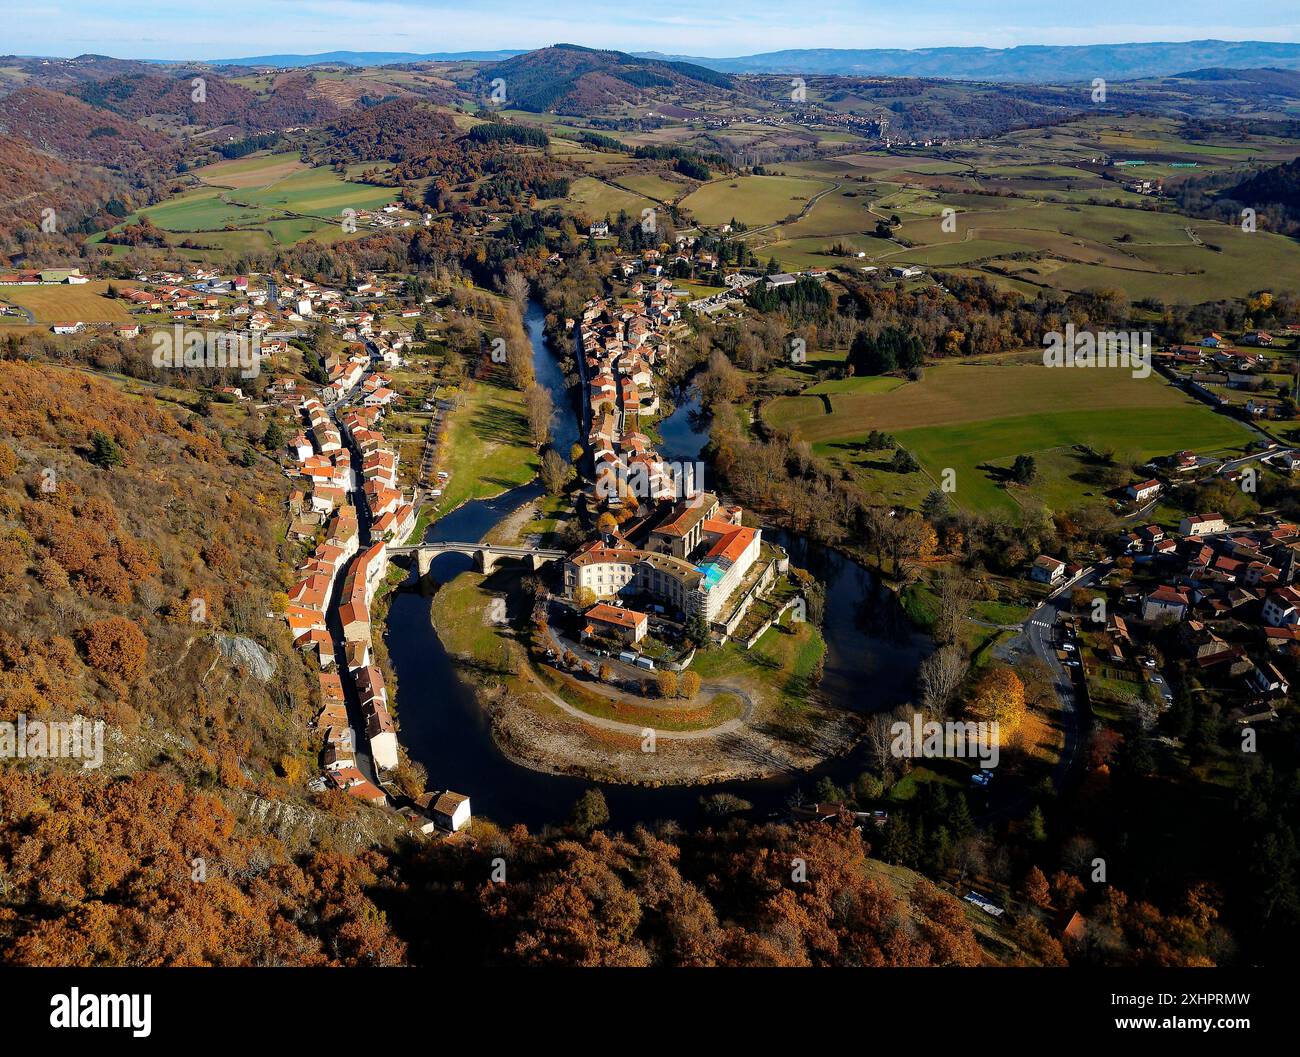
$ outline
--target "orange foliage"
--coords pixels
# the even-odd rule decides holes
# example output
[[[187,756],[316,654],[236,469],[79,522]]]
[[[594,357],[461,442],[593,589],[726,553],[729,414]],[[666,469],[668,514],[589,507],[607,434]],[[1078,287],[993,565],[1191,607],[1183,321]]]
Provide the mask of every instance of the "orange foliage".
[[[148,641],[138,625],[124,617],[113,617],[91,623],[82,631],[82,641],[88,662],[102,673],[120,679],[129,684],[135,682],[143,672],[148,654]]]

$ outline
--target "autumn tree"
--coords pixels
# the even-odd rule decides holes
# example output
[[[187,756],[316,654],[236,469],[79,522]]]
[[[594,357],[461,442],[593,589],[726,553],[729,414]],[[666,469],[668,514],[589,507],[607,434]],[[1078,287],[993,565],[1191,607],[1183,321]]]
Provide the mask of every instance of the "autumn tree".
[[[546,441],[550,433],[550,425],[555,410],[549,393],[545,387],[534,383],[527,388],[525,395],[525,412],[528,424],[530,439],[534,445],[540,445]]]
[[[555,449],[548,448],[542,459],[540,473],[541,480],[548,493],[552,495],[559,495],[568,484],[573,474],[572,468]]]
[[[656,684],[658,695],[662,698],[672,698],[678,693],[678,678],[677,673],[666,670],[656,673]]]
[[[971,699],[971,711],[982,721],[998,723],[1002,734],[1010,734],[1018,727],[1025,714],[1025,691],[1023,682],[1011,668],[1004,666],[996,666],[989,669],[975,685]]]
[[[687,670],[681,674],[678,687],[679,696],[689,701],[694,699],[699,692],[701,684],[701,679],[697,672]]]
[[[111,617],[87,625],[82,632],[83,646],[88,663],[103,674],[120,679],[129,684],[135,682],[143,672],[147,658],[148,642],[137,623],[123,617]]]
[[[1047,879],[1040,868],[1035,865],[1030,867],[1023,884],[1023,892],[1026,899],[1034,905],[1045,909],[1051,907],[1051,894]]]
[[[510,271],[505,274],[503,288],[505,292],[515,303],[518,308],[522,313],[529,294],[529,283],[526,277],[515,271]]]

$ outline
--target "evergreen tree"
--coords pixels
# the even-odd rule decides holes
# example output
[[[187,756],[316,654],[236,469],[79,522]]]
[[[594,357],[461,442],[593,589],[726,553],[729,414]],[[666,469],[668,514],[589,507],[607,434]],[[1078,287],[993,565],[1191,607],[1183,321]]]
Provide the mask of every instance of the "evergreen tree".
[[[92,449],[90,459],[93,465],[105,469],[123,465],[124,461],[124,454],[114,439],[101,431],[95,430],[91,438]]]
[[[904,865],[914,858],[912,829],[905,816],[900,813],[892,813],[885,825],[880,857],[891,864]]]
[[[1047,836],[1044,817],[1040,807],[1035,805],[1028,814],[1026,821],[1026,833],[1029,840],[1038,843],[1045,841]]]
[[[263,446],[270,451],[278,451],[286,442],[284,432],[278,419],[273,418],[269,421],[263,436]]]
[[[609,819],[608,807],[602,792],[595,787],[585,791],[575,804],[570,817],[570,824],[575,828],[585,833],[607,823]]]
[[[950,817],[950,824],[953,833],[958,840],[969,836],[976,830],[964,793],[958,792],[955,797]]]
[[[953,842],[948,827],[940,824],[931,834],[926,846],[926,866],[930,871],[938,873],[946,872],[951,866],[953,850]]]

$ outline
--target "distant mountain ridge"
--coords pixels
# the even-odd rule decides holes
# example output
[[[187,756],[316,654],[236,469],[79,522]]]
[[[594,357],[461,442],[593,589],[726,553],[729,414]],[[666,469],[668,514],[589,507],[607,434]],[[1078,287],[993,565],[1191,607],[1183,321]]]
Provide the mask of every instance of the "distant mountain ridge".
[[[296,68],[304,66],[331,64],[345,64],[357,66],[376,66],[435,61],[499,61],[525,53],[521,50],[491,50],[429,53],[336,51],[309,55],[293,54],[278,54],[239,58],[207,60],[206,66],[271,66],[279,68]]]
[[[1300,69],[1300,43],[1206,39],[1195,41],[1052,46],[1024,45],[1003,49],[972,47],[944,47],[921,49],[795,49],[732,57],[708,57],[652,52],[629,53],[637,58],[688,63],[725,73],[922,77],[950,79],[1037,82],[1088,81],[1095,77],[1125,79],[1162,76],[1211,67]],[[335,51],[310,55],[278,54],[208,61],[208,65],[271,66],[286,68],[329,63],[345,63],[361,66],[437,61],[503,61],[529,52],[523,49],[432,53]]]
[[[914,77],[1021,82],[1050,82],[1089,81],[1094,78],[1127,79],[1173,75],[1180,71],[1211,67],[1228,68],[1275,67],[1300,69],[1300,44],[1256,41],[1226,41],[1210,39],[1197,41],[1055,46],[1023,45],[1011,48],[945,47],[922,49],[797,49],[730,58],[704,58],[685,55],[662,56],[654,53],[646,57],[679,59],[729,73],[779,73],[823,75]]]

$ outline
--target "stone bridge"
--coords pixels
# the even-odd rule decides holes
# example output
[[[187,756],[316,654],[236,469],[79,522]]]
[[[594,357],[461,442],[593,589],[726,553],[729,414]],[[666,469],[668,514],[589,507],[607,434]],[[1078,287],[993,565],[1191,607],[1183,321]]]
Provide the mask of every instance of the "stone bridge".
[[[427,578],[433,558],[446,553],[460,553],[472,558],[477,569],[485,574],[491,574],[499,560],[509,559],[526,561],[534,572],[544,564],[564,558],[568,554],[565,550],[466,542],[440,542],[406,546],[389,546],[386,553],[393,558],[414,556],[419,576]]]

